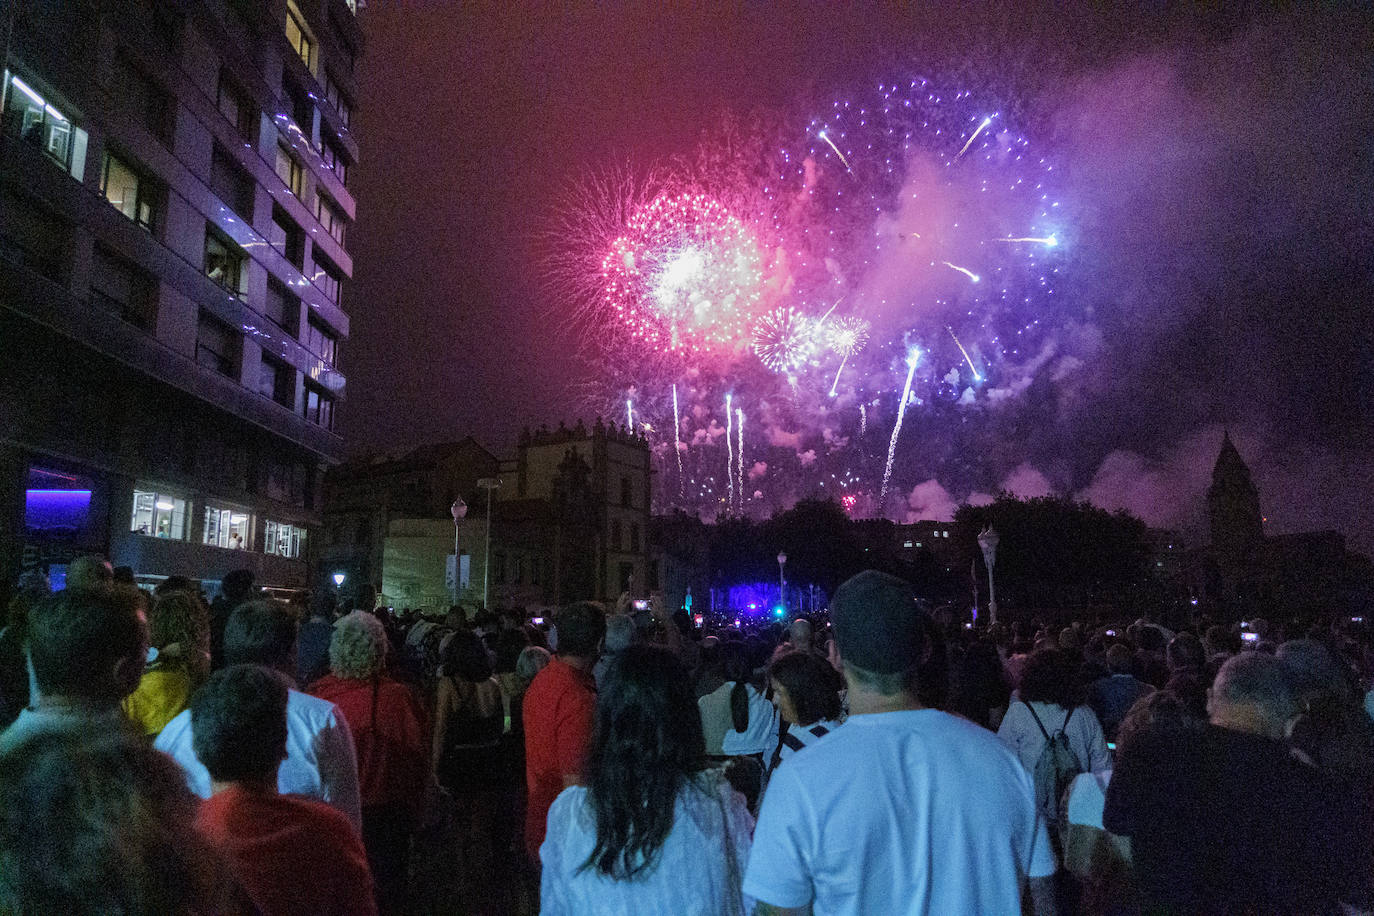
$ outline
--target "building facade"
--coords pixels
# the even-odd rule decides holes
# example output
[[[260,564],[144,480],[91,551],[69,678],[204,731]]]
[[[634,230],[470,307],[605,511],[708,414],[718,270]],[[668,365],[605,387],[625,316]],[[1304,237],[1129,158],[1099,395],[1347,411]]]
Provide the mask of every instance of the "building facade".
[[[297,588],[311,584],[305,554],[319,527],[322,472],[342,456],[333,416],[346,391],[338,356],[350,330],[342,291],[354,268],[345,242],[357,209],[346,180],[359,155],[350,127],[362,36],[346,0],[217,0],[185,5],[143,0],[72,2],[7,4],[0,167],[0,445],[0,577],[27,567],[47,567],[59,585],[65,563],[78,553],[102,552],[147,582],[178,574],[212,585],[229,569],[250,568],[261,584]]]

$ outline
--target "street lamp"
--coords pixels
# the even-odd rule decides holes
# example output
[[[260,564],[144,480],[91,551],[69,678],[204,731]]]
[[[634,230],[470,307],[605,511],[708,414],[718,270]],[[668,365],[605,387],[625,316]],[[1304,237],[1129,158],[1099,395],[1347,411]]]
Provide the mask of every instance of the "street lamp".
[[[995,597],[995,586],[993,572],[995,563],[996,551],[1000,538],[996,531],[989,525],[978,534],[977,541],[982,551],[988,573],[989,583],[989,625],[995,625],[997,621],[997,607]]]
[[[341,572],[335,572],[332,577],[337,589],[341,588],[346,578],[345,573]]]
[[[455,523],[454,550],[454,562],[452,600],[454,606],[458,605],[458,595],[460,584],[460,575],[461,571],[459,537],[460,523],[467,513],[468,507],[460,496],[454,500],[450,508],[451,514]]]
[[[777,559],[779,566],[780,588],[780,597],[779,606],[785,612],[786,605],[785,590],[785,579],[784,572],[787,556],[785,552],[781,552],[777,555]]]
[[[484,565],[483,610],[488,609],[489,605],[490,540],[492,509],[492,491],[502,485],[498,477],[484,477],[477,481],[478,487],[487,490],[487,503],[486,526],[484,553]]]

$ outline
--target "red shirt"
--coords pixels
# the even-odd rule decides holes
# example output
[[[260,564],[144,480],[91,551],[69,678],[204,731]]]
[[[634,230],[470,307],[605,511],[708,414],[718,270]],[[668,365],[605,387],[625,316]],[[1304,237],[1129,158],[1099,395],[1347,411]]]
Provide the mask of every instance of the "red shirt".
[[[329,916],[377,916],[373,882],[362,841],[346,817],[326,804],[303,797],[260,792],[235,785],[200,803],[195,827],[225,853],[240,884],[265,916],[293,916],[297,914],[320,914]]]
[[[330,674],[316,681],[310,688],[310,694],[334,703],[340,710],[354,739],[359,771],[360,800],[363,808],[392,804],[418,805],[424,797],[429,759],[423,713],[411,690],[405,685],[384,677],[377,683],[375,717],[373,707],[373,684],[372,680],[342,679]]]
[[[565,785],[565,777],[580,775],[590,743],[596,701],[595,682],[591,674],[576,669],[556,656],[534,679],[524,696],[522,706],[525,737],[528,798],[526,824],[526,848],[537,862],[539,848],[545,838],[548,811]]]

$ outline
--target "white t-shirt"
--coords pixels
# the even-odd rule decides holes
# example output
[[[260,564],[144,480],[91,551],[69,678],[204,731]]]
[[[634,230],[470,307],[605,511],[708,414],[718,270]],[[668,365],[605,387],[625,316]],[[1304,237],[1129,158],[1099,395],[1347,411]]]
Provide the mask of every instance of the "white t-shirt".
[[[779,724],[778,711],[766,697],[752,685],[746,685],[748,700],[748,722],[744,732],[736,731],[733,726],[725,733],[722,743],[723,754],[730,755],[771,754],[778,740]],[[729,707],[728,702],[729,694],[728,689],[726,695],[728,713]],[[732,691],[734,684],[730,683],[726,686]]]
[[[1094,712],[1086,705],[1076,706],[1065,727],[1066,709],[1060,705],[1032,701],[1032,705],[1047,733],[1053,735],[1063,728],[1082,772],[1094,772],[1111,769],[1112,762],[1100,724]],[[1017,756],[1029,774],[1033,775],[1037,764],[1046,746],[1045,736],[1024,702],[1013,698],[996,734]]]
[[[355,745],[346,721],[334,704],[291,688],[288,695],[287,712],[287,755],[278,769],[278,788],[280,793],[302,795],[325,802],[343,813],[361,834],[361,812]],[[210,774],[194,753],[191,714],[188,708],[178,714],[162,731],[154,743],[154,748],[173,757],[186,773],[188,786],[197,797],[209,798],[211,794]]]
[[[744,884],[745,894],[778,907],[801,907],[811,901],[815,914],[1019,914],[1023,878],[1053,875],[1055,863],[1045,826],[1038,818],[1031,779],[1015,758],[991,733],[961,718],[934,710],[857,715],[775,771],[763,802]]]
[[[632,881],[614,881],[592,868],[580,869],[596,845],[595,819],[584,787],[569,787],[560,794],[549,811],[547,836],[541,847],[541,912],[547,916],[588,913],[606,914],[672,913],[687,916],[714,916],[727,911],[727,895],[739,893],[738,885],[729,887],[729,869],[722,827],[720,795],[724,798],[737,870],[735,881],[739,881],[750,855],[750,837],[754,824],[743,799],[715,772],[701,775],[698,783],[685,787],[674,804],[674,822],[653,868]],[[752,912],[753,900],[743,900],[745,913]]]

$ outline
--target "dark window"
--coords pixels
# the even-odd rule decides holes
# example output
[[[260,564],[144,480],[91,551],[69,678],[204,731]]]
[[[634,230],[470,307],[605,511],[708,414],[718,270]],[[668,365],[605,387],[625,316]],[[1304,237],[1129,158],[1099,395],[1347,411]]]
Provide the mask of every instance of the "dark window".
[[[100,245],[96,245],[92,264],[91,293],[93,304],[145,330],[155,327],[157,284],[152,276],[112,253]]]
[[[621,477],[620,481],[621,491],[621,506],[628,508],[632,507],[632,497],[631,482],[629,477]]]
[[[337,354],[337,338],[332,332],[312,316],[307,320],[306,338],[304,342],[306,348],[331,367],[335,366]]]
[[[239,346],[238,335],[225,324],[202,311],[198,322],[196,358],[198,364],[211,368],[223,375],[233,377],[235,373]]]
[[[323,255],[319,254],[317,248],[315,256],[315,274],[313,280],[317,288],[332,302],[339,305],[341,296],[341,271],[330,262]]]
[[[629,562],[622,562],[619,566],[619,570],[620,592],[626,592],[630,590],[631,585],[634,573],[634,564]]]
[[[299,299],[290,292],[288,288],[274,277],[269,277],[264,305],[264,315],[294,337],[296,335],[299,322]]]
[[[660,568],[659,561],[655,560],[648,563],[647,576],[648,581],[645,585],[650,592],[656,591],[660,589]]]
[[[351,104],[331,75],[326,71],[324,78],[324,88],[326,100],[338,112],[341,123],[346,127],[350,124],[352,108]]]
[[[264,353],[261,360],[258,381],[258,392],[289,408],[294,408],[295,383],[294,371],[290,366]]]
[[[108,202],[127,217],[151,232],[156,232],[165,195],[157,182],[148,178],[122,159],[107,152],[104,157],[101,181],[101,189]]]
[[[115,91],[145,128],[165,145],[170,145],[173,134],[173,121],[174,103],[172,96],[150,79],[145,72],[124,54],[120,54],[116,64]]]
[[[269,242],[298,269],[303,268],[304,260],[304,232],[281,207],[274,206]]]
[[[255,185],[252,179],[227,152],[216,146],[212,154],[211,173],[211,189],[220,199],[226,205],[246,223],[251,224],[253,216]]]
[[[70,256],[71,226],[45,211],[26,198],[18,197],[5,188],[0,188],[0,212],[5,214],[4,226],[0,226],[0,251],[4,257],[51,279],[61,282]]]
[[[236,295],[241,295],[246,289],[246,255],[232,242],[207,225],[204,255],[204,269],[207,276],[223,288]]]
[[[318,193],[316,201],[316,215],[318,220],[332,238],[341,244],[345,242],[346,221],[341,210],[330,201],[324,193]]]
[[[334,400],[332,396],[312,384],[307,383],[303,414],[304,418],[309,422],[327,429],[332,429],[334,416]]]
[[[326,140],[322,145],[321,156],[325,165],[334,172],[341,185],[347,186],[348,162],[344,154],[333,141]]]
[[[247,95],[225,71],[220,74],[217,99],[217,104],[220,111],[243,137],[251,142],[255,140],[256,113]]]
[[[630,527],[630,551],[636,553],[640,552],[641,546],[641,534],[639,525],[633,522]]]
[[[504,584],[506,580],[506,557],[504,553],[497,552],[493,557],[493,578],[496,584]]]
[[[622,523],[618,520],[613,520],[611,524],[611,550],[617,552],[623,550],[623,530]]]

